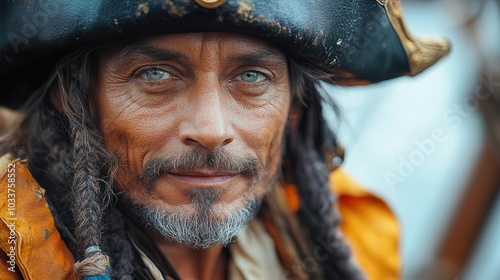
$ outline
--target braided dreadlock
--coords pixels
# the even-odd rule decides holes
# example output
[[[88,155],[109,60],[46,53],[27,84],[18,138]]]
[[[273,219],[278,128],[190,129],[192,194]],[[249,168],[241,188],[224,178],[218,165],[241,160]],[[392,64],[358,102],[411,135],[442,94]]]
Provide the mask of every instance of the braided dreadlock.
[[[29,158],[29,167],[37,181],[47,189],[47,199],[50,203],[58,229],[70,249],[79,260],[93,256],[84,253],[86,248],[101,245],[102,221],[104,211],[110,200],[111,189],[105,179],[111,178],[116,168],[116,159],[105,147],[101,134],[95,124],[95,115],[91,108],[91,51],[69,55],[59,63],[55,74],[48,83],[36,92],[26,106],[25,113],[27,117],[20,126],[19,134],[14,135],[10,145],[4,145],[2,152],[10,151],[20,157]],[[61,104],[56,110],[49,97],[51,92],[57,94]],[[80,276],[85,276],[86,265],[79,265],[77,270],[81,270]],[[107,265],[107,257],[103,255],[103,266]],[[100,267],[98,273],[106,272],[106,267]],[[59,195],[64,194],[63,200]]]
[[[87,51],[72,55],[61,61],[53,78],[35,93],[26,108],[26,118],[10,141],[4,142],[0,148],[0,153],[11,152],[17,156],[29,159],[29,166],[33,175],[44,188],[59,231],[69,248],[79,260],[85,257],[83,250],[90,246],[100,245],[110,258],[113,279],[134,279],[135,272],[140,270],[140,263],[127,237],[124,220],[120,212],[115,209],[104,215],[111,191],[107,181],[114,176],[117,160],[105,147],[101,132],[97,126],[97,117],[92,108],[92,52]],[[352,262],[350,251],[341,238],[338,229],[340,218],[334,206],[335,200],[327,181],[328,172],[320,149],[326,145],[332,145],[333,135],[322,116],[322,101],[317,85],[321,72],[314,72],[289,58],[290,78],[294,95],[292,107],[300,113],[299,122],[288,129],[286,154],[291,163],[293,174],[301,197],[300,222],[310,240],[312,256],[321,266],[324,279],[363,279],[362,274]],[[51,91],[57,93],[61,103],[61,108],[55,108],[50,98]],[[102,224],[108,225],[103,233]]]
[[[72,192],[74,199],[73,215],[75,220],[75,232],[80,252],[85,252],[85,258],[93,256],[86,249],[95,246],[99,246],[101,241],[101,219],[110,197],[111,188],[102,185],[100,181],[101,174],[104,167],[99,157],[107,154],[103,140],[99,138],[99,133],[94,120],[87,116],[92,116],[89,98],[92,94],[90,92],[90,52],[86,52],[80,56],[83,63],[79,67],[71,62],[72,57],[67,58],[69,62],[63,63],[57,72],[59,83],[59,97],[68,120],[70,138],[73,144],[73,165],[74,175],[72,183]],[[104,262],[98,271],[94,271],[95,274],[102,274],[106,272],[106,266],[110,266],[106,256]],[[77,270],[81,276],[85,276],[83,263],[76,266]]]
[[[292,90],[298,98],[293,99],[292,109],[299,113],[299,121],[295,126],[291,126],[286,143],[286,155],[290,161],[294,182],[297,186],[301,202],[299,217],[302,225],[308,230],[308,234],[313,250],[313,259],[321,264],[325,279],[364,279],[365,277],[354,263],[351,254],[350,249],[344,241],[338,228],[340,221],[340,215],[335,206],[335,195],[331,192],[328,177],[330,172],[325,162],[324,153],[325,148],[333,149],[335,144],[335,137],[324,118],[323,113],[323,104],[333,104],[333,102],[319,92],[319,82],[322,77],[321,71],[296,63],[293,59],[289,59],[290,79],[292,83]]]

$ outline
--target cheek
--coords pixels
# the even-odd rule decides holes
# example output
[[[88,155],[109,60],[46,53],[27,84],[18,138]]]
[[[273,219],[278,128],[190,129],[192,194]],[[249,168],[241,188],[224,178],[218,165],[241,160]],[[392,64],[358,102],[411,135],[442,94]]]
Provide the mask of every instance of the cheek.
[[[262,162],[265,168],[270,171],[275,171],[281,159],[281,152],[285,127],[287,122],[290,103],[290,94],[288,90],[280,90],[271,101],[270,99],[267,104],[248,114],[243,116],[241,124],[238,129],[241,133],[243,139],[249,147],[255,151],[257,156]]]
[[[111,86],[103,90],[102,94],[98,95],[97,100],[101,122],[101,126],[106,144],[109,148],[118,158],[120,162],[120,169],[124,169],[121,175],[128,173],[133,174],[139,173],[146,161],[153,157],[155,153],[161,149],[168,141],[168,135],[174,135],[173,126],[174,120],[167,118],[171,115],[172,108],[153,109],[141,104],[141,100],[137,100],[133,91],[127,87],[117,88]]]

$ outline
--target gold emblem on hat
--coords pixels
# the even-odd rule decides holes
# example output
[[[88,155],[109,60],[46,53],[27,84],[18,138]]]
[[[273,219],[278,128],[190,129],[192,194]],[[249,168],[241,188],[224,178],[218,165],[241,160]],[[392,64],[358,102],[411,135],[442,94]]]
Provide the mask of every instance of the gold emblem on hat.
[[[220,6],[226,2],[226,0],[195,0],[196,3],[205,8],[207,8],[211,9],[216,8]]]

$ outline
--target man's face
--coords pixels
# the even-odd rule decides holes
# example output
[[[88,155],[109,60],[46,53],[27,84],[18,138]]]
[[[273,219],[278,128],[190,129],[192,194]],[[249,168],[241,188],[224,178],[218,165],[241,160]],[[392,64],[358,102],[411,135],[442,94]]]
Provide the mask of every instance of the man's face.
[[[256,39],[238,34],[216,32],[206,33],[170,34],[130,44],[126,46],[109,48],[100,52],[96,99],[101,128],[108,148],[118,157],[120,165],[116,176],[117,188],[122,191],[133,201],[143,218],[167,237],[195,247],[204,247],[227,242],[251,216],[276,177],[281,159],[282,141],[290,105],[290,88],[286,58],[283,53]],[[213,232],[218,236],[208,236]]]

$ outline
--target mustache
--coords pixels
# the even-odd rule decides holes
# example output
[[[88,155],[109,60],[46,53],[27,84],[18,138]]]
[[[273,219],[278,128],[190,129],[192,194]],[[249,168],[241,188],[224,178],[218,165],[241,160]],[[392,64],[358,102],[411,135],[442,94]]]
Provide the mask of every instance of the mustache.
[[[249,155],[235,155],[222,148],[214,150],[208,150],[198,147],[196,147],[182,154],[154,158],[148,161],[140,174],[138,174],[139,180],[152,191],[153,184],[158,178],[167,173],[173,173],[188,172],[194,170],[215,171],[233,173],[239,173],[245,177],[252,178],[257,178],[259,169],[262,165],[261,161],[256,157]]]

